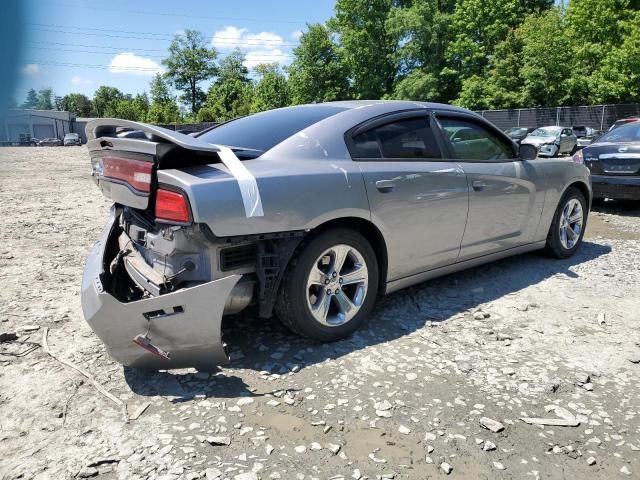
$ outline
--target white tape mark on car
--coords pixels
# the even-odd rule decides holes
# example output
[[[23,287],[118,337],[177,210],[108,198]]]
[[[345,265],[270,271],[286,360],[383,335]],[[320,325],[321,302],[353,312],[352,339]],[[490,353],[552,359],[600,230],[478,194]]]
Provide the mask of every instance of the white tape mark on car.
[[[243,201],[246,217],[263,216],[264,214],[259,190],[256,179],[237,157],[230,148],[220,145],[214,145],[221,150],[217,153],[224,165],[228,168],[230,172],[236,179],[238,183]]]

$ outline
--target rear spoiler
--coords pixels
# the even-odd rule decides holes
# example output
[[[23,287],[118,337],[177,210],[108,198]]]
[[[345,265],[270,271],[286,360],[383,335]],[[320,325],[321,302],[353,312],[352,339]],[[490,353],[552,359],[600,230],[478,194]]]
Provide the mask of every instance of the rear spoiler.
[[[116,137],[123,132],[117,130],[119,129],[138,131],[143,132],[149,141],[162,141],[172,143],[182,148],[195,151],[214,152],[218,153],[222,150],[219,146],[208,143],[194,137],[170,130],[165,128],[143,123],[128,120],[109,118],[100,118],[88,122],[85,128],[86,136],[88,140],[93,140],[99,138]]]
[[[237,180],[244,206],[246,217],[264,216],[261,199],[256,179],[230,148],[226,146],[208,143],[198,138],[153,125],[121,119],[101,118],[88,122],[85,129],[90,151],[95,147],[95,141],[101,138],[116,138],[124,140],[128,137],[122,134],[123,130],[128,131],[141,132],[145,138],[135,137],[129,137],[133,139],[159,143],[171,143],[188,151],[216,153],[220,160],[227,168],[232,176]]]

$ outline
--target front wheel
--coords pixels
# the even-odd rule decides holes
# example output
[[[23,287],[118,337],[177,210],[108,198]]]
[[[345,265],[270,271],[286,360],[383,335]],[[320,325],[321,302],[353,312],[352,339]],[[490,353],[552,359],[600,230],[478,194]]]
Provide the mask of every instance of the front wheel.
[[[295,333],[319,341],[334,341],[346,337],[360,327],[370,316],[377,294],[379,279],[378,267],[375,253],[368,241],[357,232],[346,229],[335,229],[320,234],[301,246],[300,250],[292,260],[286,271],[275,305],[276,312],[281,321]]]
[[[556,210],[548,235],[546,245],[546,251],[557,258],[567,258],[573,255],[577,250],[582,241],[587,220],[587,213],[586,200],[581,191],[574,187],[569,187],[563,196]]]

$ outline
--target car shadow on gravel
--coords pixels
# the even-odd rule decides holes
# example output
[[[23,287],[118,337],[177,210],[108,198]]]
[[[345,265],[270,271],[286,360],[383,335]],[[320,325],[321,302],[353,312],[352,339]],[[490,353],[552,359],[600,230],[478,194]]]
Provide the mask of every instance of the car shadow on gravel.
[[[627,217],[640,217],[640,201],[624,200],[607,200],[603,203],[592,205],[592,210],[596,212],[613,215]]]
[[[226,317],[223,323],[224,338],[231,355],[231,365],[211,373],[175,371],[167,372],[144,372],[125,368],[125,379],[133,392],[144,396],[163,395],[175,403],[198,398],[232,398],[262,395],[251,388],[239,377],[234,374],[235,369],[252,369],[268,376],[289,374],[313,365],[338,358],[366,347],[392,341],[421,328],[428,322],[442,322],[487,303],[558,275],[571,279],[580,277],[572,268],[611,252],[610,246],[586,241],[573,257],[562,260],[552,259],[540,253],[532,253],[505,259],[429,281],[383,297],[379,298],[370,322],[350,337],[333,343],[321,344],[300,337],[288,331],[276,318],[260,319],[253,308],[242,314]]]

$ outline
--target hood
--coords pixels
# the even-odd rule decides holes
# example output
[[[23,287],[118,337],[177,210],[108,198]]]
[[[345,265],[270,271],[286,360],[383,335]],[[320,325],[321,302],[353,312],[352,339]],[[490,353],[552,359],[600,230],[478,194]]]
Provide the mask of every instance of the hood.
[[[521,143],[526,144],[538,145],[549,144],[554,143],[557,139],[557,137],[552,137],[532,136],[530,135],[523,139]]]

